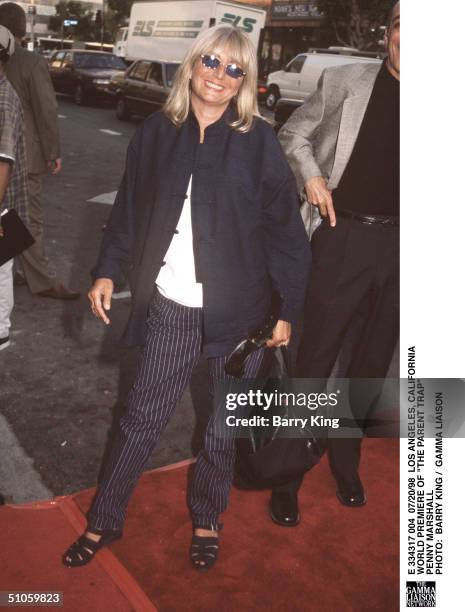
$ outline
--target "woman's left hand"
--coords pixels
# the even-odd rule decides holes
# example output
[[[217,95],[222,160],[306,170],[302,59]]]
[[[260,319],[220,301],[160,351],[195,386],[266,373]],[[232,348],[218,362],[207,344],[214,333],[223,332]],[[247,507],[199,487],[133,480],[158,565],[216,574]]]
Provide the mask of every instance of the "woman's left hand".
[[[291,336],[291,325],[288,321],[279,320],[273,330],[272,338],[266,342],[267,347],[271,347],[288,346]]]

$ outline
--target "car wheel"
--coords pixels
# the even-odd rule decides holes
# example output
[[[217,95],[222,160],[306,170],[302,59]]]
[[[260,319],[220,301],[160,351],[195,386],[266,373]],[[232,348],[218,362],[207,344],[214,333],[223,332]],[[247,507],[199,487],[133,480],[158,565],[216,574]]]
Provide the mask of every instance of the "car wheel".
[[[272,85],[269,89],[266,95],[265,100],[265,105],[269,110],[273,110],[275,108],[276,104],[280,97],[278,88],[276,86]]]
[[[83,105],[84,103],[84,93],[82,85],[79,82],[74,89],[73,97],[75,104],[79,105]]]
[[[125,97],[120,97],[117,102],[116,109],[116,117],[120,120],[129,120],[130,118],[130,114],[128,110],[126,102],[124,98]]]

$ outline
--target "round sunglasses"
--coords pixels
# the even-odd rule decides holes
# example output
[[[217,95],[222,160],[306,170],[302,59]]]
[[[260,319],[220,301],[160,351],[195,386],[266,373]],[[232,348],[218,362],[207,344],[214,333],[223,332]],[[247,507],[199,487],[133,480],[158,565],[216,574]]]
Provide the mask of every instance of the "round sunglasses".
[[[202,65],[207,68],[212,70],[216,69],[222,65],[224,65],[225,69],[225,73],[232,78],[237,79],[245,76],[246,74],[236,63],[225,64],[215,55],[203,54],[201,57]]]

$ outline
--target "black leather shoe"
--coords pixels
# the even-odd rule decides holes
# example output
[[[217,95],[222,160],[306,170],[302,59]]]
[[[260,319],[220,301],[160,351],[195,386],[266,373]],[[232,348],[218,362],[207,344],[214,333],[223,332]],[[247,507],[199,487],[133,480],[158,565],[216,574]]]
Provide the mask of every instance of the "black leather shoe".
[[[289,527],[293,527],[298,525],[300,521],[300,515],[298,505],[297,495],[293,495],[286,492],[280,492],[278,493],[272,492],[269,508],[269,513],[273,522],[281,526]]]
[[[350,507],[359,507],[365,505],[367,501],[363,487],[361,483],[354,487],[339,485],[337,490],[336,495],[341,504]]]

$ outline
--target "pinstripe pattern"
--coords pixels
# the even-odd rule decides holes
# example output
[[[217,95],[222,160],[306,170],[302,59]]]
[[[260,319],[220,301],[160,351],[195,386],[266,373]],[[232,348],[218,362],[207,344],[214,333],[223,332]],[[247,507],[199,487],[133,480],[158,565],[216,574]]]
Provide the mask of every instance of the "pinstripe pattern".
[[[193,370],[200,356],[202,347],[202,308],[186,307],[169,300],[157,293],[151,304],[149,315],[147,340],[142,353],[135,381],[128,398],[127,410],[120,422],[118,434],[104,470],[104,474],[88,516],[90,525],[99,529],[121,528],[125,518],[128,501],[139,477],[173,411],[189,382]],[[190,493],[191,512],[195,526],[218,527],[218,514],[224,511],[231,485],[234,459],[234,441],[214,437],[211,433],[209,424],[205,438],[205,447],[199,456]],[[209,369],[209,389],[212,393],[216,380],[228,378],[223,369],[227,357],[208,359]],[[246,375],[252,377],[259,368],[263,351],[257,351],[246,363]]]
[[[200,528],[217,530],[221,529],[222,524],[218,523],[218,515],[225,511],[232,482],[234,465],[236,453],[234,436],[215,437],[212,425],[214,415],[212,415],[204,437],[204,447],[198,455],[194,473],[189,493],[189,504],[194,528]],[[213,397],[215,383],[220,380],[236,380],[226,374],[224,368],[228,356],[208,360],[209,366],[209,393]],[[263,348],[250,355],[245,364],[244,378],[253,378],[258,372],[263,356]]]

